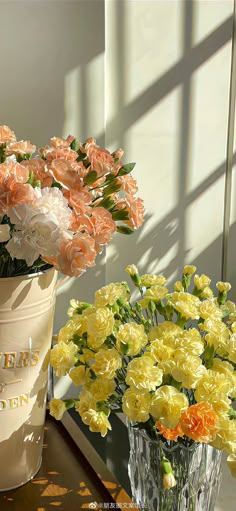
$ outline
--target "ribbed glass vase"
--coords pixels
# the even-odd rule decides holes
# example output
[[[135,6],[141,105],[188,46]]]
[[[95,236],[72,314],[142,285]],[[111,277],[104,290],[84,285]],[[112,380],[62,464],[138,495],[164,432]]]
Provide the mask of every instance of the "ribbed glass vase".
[[[128,423],[128,427],[130,446],[130,455],[128,469],[132,492],[133,500],[141,511],[213,511],[220,486],[222,473],[221,468],[221,461],[222,453],[207,444],[196,443],[186,446],[179,442],[168,442],[164,443],[160,440],[151,440],[145,431],[132,427],[131,423]],[[165,489],[163,486],[163,477],[160,466],[161,458],[161,452],[163,452],[165,457],[171,462],[174,474],[177,484],[171,489]]]

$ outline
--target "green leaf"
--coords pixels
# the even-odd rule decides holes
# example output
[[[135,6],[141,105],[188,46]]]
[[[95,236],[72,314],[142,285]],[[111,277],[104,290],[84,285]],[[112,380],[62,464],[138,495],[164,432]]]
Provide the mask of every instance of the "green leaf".
[[[104,197],[107,196],[108,196],[120,190],[121,188],[121,184],[114,181],[115,182],[113,182],[104,188]]]
[[[37,187],[41,188],[41,181],[40,180],[36,180],[33,184],[34,189],[35,188]]]
[[[63,400],[66,406],[66,410],[67,409],[73,408],[75,404],[75,400],[73,399],[66,399],[64,400]]]
[[[115,204],[114,200],[113,200],[109,197],[104,198],[100,203],[99,201],[99,207],[103,207],[108,210],[112,209],[113,208]]]
[[[52,187],[56,187],[60,189],[62,189],[62,185],[59,183],[55,181],[54,181],[51,186]]]
[[[110,412],[110,408],[107,402],[103,400],[104,401],[97,401],[96,405],[97,409],[98,412],[102,412],[107,416],[109,416]]]
[[[98,176],[97,177],[97,172],[93,170],[91,171],[89,171],[87,175],[86,175],[84,179],[84,183],[88,185],[91,184],[92,184],[96,181]]]
[[[82,161],[87,158],[87,154],[82,152],[79,148],[77,151],[78,157],[76,161],[78,162]]]
[[[124,225],[119,225],[121,226],[117,226],[117,232],[118,232],[122,234],[129,235],[133,233],[135,231],[128,226]]]
[[[118,174],[116,175],[120,176],[123,176],[128,174],[132,171],[136,164],[135,162],[131,163],[128,163],[124,165],[120,168]]]
[[[71,143],[70,145],[71,149],[77,152],[79,148],[79,143],[78,139],[75,138]]]
[[[114,221],[123,220],[128,220],[129,218],[128,212],[125,210],[119,210],[121,211],[116,211],[112,212],[112,217]]]
[[[236,418],[236,410],[232,409],[234,408],[229,408],[228,413],[230,420],[235,420]]]
[[[32,171],[29,172],[29,177],[27,183],[27,184],[31,184],[32,185],[34,181],[34,172]]]

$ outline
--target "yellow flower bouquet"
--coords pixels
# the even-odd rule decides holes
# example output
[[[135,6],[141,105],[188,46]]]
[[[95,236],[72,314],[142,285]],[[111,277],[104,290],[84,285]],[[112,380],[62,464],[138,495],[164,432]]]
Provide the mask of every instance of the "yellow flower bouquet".
[[[137,504],[151,510],[158,509],[163,511],[196,510],[202,511],[213,510],[220,479],[220,452],[224,449],[228,454],[227,464],[236,477],[236,413],[231,405],[236,398],[236,305],[226,297],[231,287],[229,283],[217,282],[215,295],[208,276],[195,274],[196,266],[184,266],[181,281],[175,282],[173,292],[167,290],[165,276],[152,274],[140,275],[135,265],[130,265],[125,269],[140,292],[140,298],[130,302],[130,289],[126,282],[112,283],[96,291],[93,304],[72,300],[68,312],[69,320],[59,332],[57,342],[51,352],[51,364],[58,376],[69,375],[73,383],[81,388],[75,399],[53,399],[50,403],[50,413],[59,420],[66,409],[74,407],[90,430],[105,436],[111,428],[109,418],[110,412],[122,412],[127,416],[131,450],[129,472],[133,494]],[[159,478],[155,493],[151,491],[151,498],[147,497],[148,491],[137,492],[137,481],[144,470],[146,480],[150,477],[149,494],[155,478]],[[144,441],[149,442],[149,464],[141,458]],[[150,476],[153,460],[156,472],[155,477]],[[194,463],[201,468],[201,474],[197,477]],[[209,490],[210,479],[214,484],[214,490]],[[193,452],[197,452],[197,462],[193,460]]]

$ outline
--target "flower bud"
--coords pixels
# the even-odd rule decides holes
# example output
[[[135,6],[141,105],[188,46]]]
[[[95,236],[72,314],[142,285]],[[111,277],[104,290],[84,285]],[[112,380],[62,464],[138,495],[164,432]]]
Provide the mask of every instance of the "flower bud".
[[[119,148],[115,150],[113,154],[113,157],[116,159],[121,160],[122,156],[123,158],[124,153],[123,149]]]
[[[163,477],[163,484],[164,488],[168,490],[169,489],[173,488],[176,484],[176,481],[174,477],[173,473],[171,474],[164,474]]]
[[[128,265],[125,270],[130,276],[132,280],[135,285],[135,286],[140,287],[141,285],[141,280],[140,276],[138,272],[138,268],[133,264],[129,265]]]
[[[163,476],[163,485],[165,489],[169,489],[173,488],[176,484],[176,481],[173,472],[171,464],[167,458],[163,457],[162,461],[161,462],[161,468]]]
[[[192,275],[194,274],[196,270],[196,266],[192,265],[188,265],[184,266],[183,270],[183,274],[186,275]]]

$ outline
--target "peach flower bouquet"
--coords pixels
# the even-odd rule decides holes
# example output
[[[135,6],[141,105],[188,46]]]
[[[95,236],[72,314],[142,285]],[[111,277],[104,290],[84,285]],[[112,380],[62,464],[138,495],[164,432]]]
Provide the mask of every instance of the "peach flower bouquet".
[[[94,266],[96,257],[110,241],[114,232],[129,234],[142,225],[144,212],[143,200],[135,196],[137,189],[136,181],[130,174],[134,167],[134,163],[123,164],[121,160],[124,153],[122,149],[118,149],[112,153],[98,146],[94,138],[90,138],[82,144],[72,134],[65,138],[51,137],[50,144],[36,151],[36,146],[27,141],[17,141],[14,132],[7,126],[0,126],[0,277],[8,277],[36,272],[52,266],[65,275],[78,277],[89,267]]]

